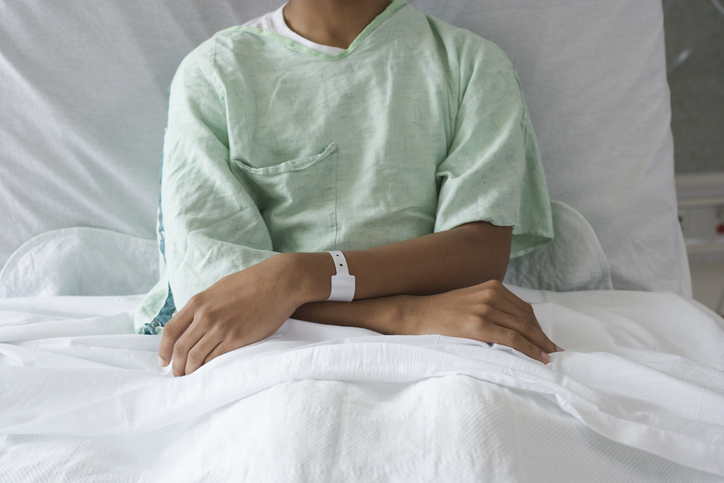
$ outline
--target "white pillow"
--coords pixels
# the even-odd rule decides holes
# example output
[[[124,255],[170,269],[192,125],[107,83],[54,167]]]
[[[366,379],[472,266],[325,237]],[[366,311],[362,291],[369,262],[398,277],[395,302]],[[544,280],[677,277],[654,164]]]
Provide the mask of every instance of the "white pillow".
[[[132,236],[98,228],[76,227],[47,232],[33,238],[21,246],[10,258],[0,273],[0,297],[20,297],[82,295],[125,295],[147,293],[158,280],[158,253],[156,241],[137,238]]]
[[[510,261],[504,282],[515,286],[561,292],[587,290],[609,290],[613,288],[609,264],[593,229],[583,216],[574,209],[562,202],[552,201],[552,213],[555,236],[553,241],[541,249]]]

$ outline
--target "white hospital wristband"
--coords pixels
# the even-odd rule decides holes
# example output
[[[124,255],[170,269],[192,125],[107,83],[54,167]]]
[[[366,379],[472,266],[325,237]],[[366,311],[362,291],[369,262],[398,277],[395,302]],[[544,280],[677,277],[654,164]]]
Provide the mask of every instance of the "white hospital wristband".
[[[349,302],[354,299],[355,289],[355,277],[349,274],[349,272],[346,259],[341,251],[329,251],[334,261],[336,271],[336,275],[331,277],[331,292],[328,301],[336,301]]]

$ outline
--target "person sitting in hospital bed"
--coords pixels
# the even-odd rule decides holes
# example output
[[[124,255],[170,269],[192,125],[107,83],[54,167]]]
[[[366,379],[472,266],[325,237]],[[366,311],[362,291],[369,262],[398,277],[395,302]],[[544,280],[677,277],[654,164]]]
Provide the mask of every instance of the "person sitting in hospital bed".
[[[291,0],[285,6],[247,24],[223,30],[191,52],[180,65],[171,85],[168,124],[165,135],[158,225],[162,278],[136,312],[136,330],[141,333],[162,333],[158,364],[172,367],[174,376],[189,374],[220,355],[271,336],[290,317],[320,323],[361,327],[385,334],[439,334],[507,345],[546,364],[557,347],[542,331],[530,306],[501,285],[510,258],[532,252],[553,238],[549,199],[537,145],[518,78],[508,58],[497,46],[472,33],[425,15],[402,0]]]

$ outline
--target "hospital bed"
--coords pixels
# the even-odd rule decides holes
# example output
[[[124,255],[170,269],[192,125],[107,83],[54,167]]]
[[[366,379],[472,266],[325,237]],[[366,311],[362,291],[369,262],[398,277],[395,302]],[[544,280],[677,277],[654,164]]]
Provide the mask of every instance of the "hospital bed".
[[[364,329],[324,326],[291,319],[268,340],[221,356],[190,376],[176,379],[156,364],[159,337],[133,334],[133,309],[158,277],[155,225],[159,167],[170,81],[182,56],[220,29],[242,23],[279,6],[272,1],[48,0],[0,0],[0,267],[0,482],[49,481],[587,481],[724,481],[724,320],[692,300],[685,250],[676,216],[669,95],[666,79],[662,6],[658,0],[410,0],[419,9],[486,37],[504,48],[518,70],[540,146],[553,206],[556,240],[544,249],[512,261],[505,283],[533,306],[545,332],[564,349],[545,366],[505,347],[440,336],[383,336]]]

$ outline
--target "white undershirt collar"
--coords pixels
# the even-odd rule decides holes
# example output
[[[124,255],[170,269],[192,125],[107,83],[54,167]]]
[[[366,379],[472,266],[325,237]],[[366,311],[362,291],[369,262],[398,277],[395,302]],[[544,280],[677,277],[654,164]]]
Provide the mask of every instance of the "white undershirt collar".
[[[276,10],[243,24],[243,26],[253,27],[258,29],[272,32],[294,41],[307,47],[323,53],[334,55],[345,51],[346,49],[319,44],[311,41],[301,36],[290,29],[284,20],[283,11],[286,4]]]

